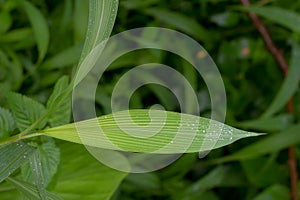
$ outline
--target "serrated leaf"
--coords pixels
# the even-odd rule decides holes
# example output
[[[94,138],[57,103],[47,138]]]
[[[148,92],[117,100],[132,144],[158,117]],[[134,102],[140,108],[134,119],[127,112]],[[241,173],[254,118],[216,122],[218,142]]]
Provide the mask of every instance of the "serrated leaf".
[[[50,36],[49,31],[46,19],[40,11],[40,10],[33,6],[30,2],[23,0],[19,1],[28,16],[30,22],[32,26],[34,34],[37,44],[39,53],[38,62],[41,62],[45,56],[47,51],[50,38]]]
[[[43,171],[41,159],[41,155],[40,155],[39,151],[35,151],[32,156],[31,156],[29,160],[30,162],[30,167],[32,170],[32,175],[39,194],[39,197],[43,200],[47,199],[46,198],[45,182],[44,184],[45,177]]]
[[[61,165],[59,169],[59,174],[58,178],[57,183],[53,191],[61,196],[65,200],[81,199],[96,200],[105,200],[110,199],[112,195],[119,185],[123,179],[127,174],[110,168],[102,164],[93,158],[85,149],[82,145],[73,144],[64,142],[61,142],[59,146],[61,150]]]
[[[23,162],[23,161],[27,159],[29,155],[30,155],[34,152],[34,148],[22,142],[16,142],[0,147],[0,162],[1,160],[0,167],[0,182],[1,182],[16,170]]]
[[[22,181],[14,178],[7,178],[6,180],[16,187],[19,191],[25,195],[28,199],[33,200],[39,200],[41,199],[39,195],[38,190],[36,186],[27,182]],[[61,200],[63,199],[54,194],[47,191],[46,190],[45,195],[46,199],[49,200]]]
[[[296,13],[291,10],[287,10],[282,8],[271,6],[263,6],[265,7],[259,6],[244,6],[238,8],[245,11],[253,12],[256,14],[271,20],[274,22],[279,24],[292,30],[293,31],[300,33],[300,26],[299,26],[295,24],[300,24],[300,14]]]
[[[24,130],[28,127],[33,124],[43,116],[46,112],[46,110],[44,106],[40,103],[30,98],[17,93],[10,92],[7,96],[8,103],[13,115],[13,116],[20,131]],[[41,129],[46,125],[47,119],[44,119],[37,124],[36,128]]]
[[[156,110],[144,110],[134,110],[122,111],[92,119],[49,129],[43,130],[43,133],[52,137],[86,145],[100,148],[133,152],[140,152],[171,153],[184,153],[206,151],[224,146],[244,137],[255,136],[259,134],[236,129],[213,120],[196,116],[166,111]],[[136,134],[138,137],[131,135]],[[151,120],[149,116],[150,112]]]
[[[10,111],[1,107],[0,108],[0,141],[5,138],[9,136],[9,135],[15,128],[16,127],[15,122]]]
[[[34,155],[30,159],[30,160],[22,165],[22,175],[24,179],[25,180],[34,184],[38,185],[37,181],[38,182],[40,182],[39,184],[45,186],[43,187],[47,187],[47,186],[56,172],[57,170],[58,165],[60,161],[60,152],[59,148],[55,145],[54,141],[52,139],[47,142],[46,142],[39,146]],[[38,177],[35,173],[40,170],[40,175],[42,176]],[[39,180],[40,177],[42,178],[40,181]]]
[[[297,90],[299,86],[300,78],[300,66],[299,68],[300,62],[300,48],[296,42],[293,42],[292,47],[293,45],[292,54],[290,65],[290,68],[286,77],[279,91],[274,99],[262,116],[264,118],[270,117],[284,107],[286,103],[293,95]]]
[[[71,116],[71,97],[70,95],[66,96],[63,98],[58,102],[57,103],[56,99],[63,94],[68,85],[69,79],[67,76],[62,76],[57,82],[51,95],[48,100],[47,105],[47,110],[51,113],[49,116],[49,122],[51,126],[57,126],[65,124],[70,122]],[[59,104],[57,105],[54,108],[54,104]]]

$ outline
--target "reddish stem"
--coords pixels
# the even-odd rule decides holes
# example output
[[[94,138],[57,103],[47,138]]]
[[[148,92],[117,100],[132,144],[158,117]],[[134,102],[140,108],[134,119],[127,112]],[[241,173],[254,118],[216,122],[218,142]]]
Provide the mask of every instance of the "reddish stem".
[[[288,71],[288,65],[284,57],[282,52],[278,49],[271,38],[269,33],[266,28],[261,21],[259,17],[255,14],[249,11],[248,15],[252,21],[255,28],[258,30],[264,41],[268,50],[270,51],[274,58],[277,62],[285,77],[287,75]],[[294,200],[298,200],[298,195],[297,186],[298,176],[296,160],[295,151],[294,146],[290,146],[288,150],[288,163],[290,175],[291,195],[292,199]],[[288,113],[292,113],[294,112],[293,105],[293,101],[291,97],[288,102],[286,106],[287,111]],[[241,2],[244,6],[248,6],[250,5],[249,0],[240,0]]]

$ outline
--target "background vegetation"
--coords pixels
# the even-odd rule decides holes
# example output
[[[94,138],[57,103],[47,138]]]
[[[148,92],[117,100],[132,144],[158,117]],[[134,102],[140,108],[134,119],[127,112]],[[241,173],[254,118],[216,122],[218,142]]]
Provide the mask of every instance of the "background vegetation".
[[[33,154],[39,158],[22,159],[28,152],[35,151],[19,142],[9,148],[18,149],[21,156],[14,158],[23,165],[8,178],[1,176],[0,191],[0,199],[19,199],[22,193],[30,199],[40,199],[43,192],[47,198],[80,199],[216,199],[295,199],[300,190],[297,185],[298,180],[296,174],[300,152],[298,146],[300,130],[300,91],[299,86],[300,74],[299,29],[300,19],[300,1],[259,1],[250,10],[261,16],[261,21],[254,24],[240,1],[230,0],[163,0],[121,0],[112,34],[139,27],[158,26],[178,30],[196,39],[208,52],[219,68],[225,85],[227,97],[227,109],[226,124],[252,131],[267,132],[266,136],[244,139],[225,147],[215,150],[200,160],[197,154],[186,154],[167,168],[147,174],[126,174],[107,168],[90,156],[82,146],[45,137],[39,137],[30,141],[39,149]],[[17,132],[16,124],[4,121],[16,117],[15,111],[10,112],[6,109],[27,110],[16,105],[32,101],[9,91],[17,92],[32,98],[40,111],[27,114],[41,116],[41,110],[51,107],[50,94],[54,95],[63,89],[73,75],[79,61],[86,35],[88,20],[88,1],[76,0],[31,1],[26,3],[16,0],[0,1],[0,142]],[[111,66],[100,81],[96,96],[96,103],[98,115],[110,114],[110,98],[114,85],[121,75],[136,65],[152,62],[163,63],[173,67],[186,76],[197,93],[201,109],[201,116],[210,117],[210,98],[202,79],[189,64],[180,58],[166,52],[154,50],[144,50],[131,53],[120,58]],[[180,111],[179,105],[174,96],[169,90],[157,85],[147,85],[136,91],[130,102],[131,108],[148,108],[155,104],[161,104],[169,111]],[[258,26],[264,26],[270,33],[273,42],[289,65],[290,72],[276,61],[279,55],[273,56],[266,46],[265,40],[258,30]],[[48,126],[56,126],[71,122],[71,114],[63,109],[64,114],[58,113],[48,121]],[[33,168],[39,171],[39,164],[45,165],[43,173],[48,175],[46,181],[41,187],[36,180],[36,176],[28,169]],[[10,151],[1,149],[1,165]],[[70,105],[65,103],[66,110],[70,110]],[[4,175],[11,171],[0,171]]]

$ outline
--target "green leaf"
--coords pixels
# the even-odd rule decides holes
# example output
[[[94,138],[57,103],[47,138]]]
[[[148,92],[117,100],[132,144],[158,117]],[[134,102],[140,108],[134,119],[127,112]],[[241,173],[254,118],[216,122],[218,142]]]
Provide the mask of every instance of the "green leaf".
[[[0,167],[0,182],[1,182],[16,170],[22,163],[30,155],[34,152],[34,148],[22,142],[16,142],[0,147],[0,158],[1,162]]]
[[[154,173],[140,173],[142,174],[131,173],[126,177],[125,181],[127,181],[132,184],[134,188],[131,189],[136,190],[159,190],[159,189],[161,186],[161,182],[158,176]]]
[[[80,59],[79,64],[80,64],[91,51],[94,47],[109,37],[113,28],[117,13],[118,7],[118,0],[90,0],[89,3],[89,20],[86,38],[83,49]]]
[[[11,178],[7,178],[6,180],[16,187],[19,191],[23,193],[28,199],[33,200],[39,200],[41,199],[39,195],[38,190],[36,186],[27,182],[22,181],[17,179]],[[49,200],[60,200],[62,199],[58,196],[54,194],[47,191],[46,190],[45,195],[46,199]]]
[[[297,26],[297,24],[300,24],[300,16],[298,13],[294,12],[291,10],[287,10],[282,8],[271,6],[263,6],[265,7],[257,6],[245,6],[243,7],[239,7],[239,9],[246,11],[253,12],[256,14],[266,18],[272,21],[290,29],[293,31],[300,33],[300,26]]]
[[[22,165],[22,173],[24,180],[25,180],[36,185],[41,196],[45,196],[45,189],[49,183],[56,172],[60,161],[60,153],[59,149],[55,144],[53,140],[49,140],[49,141],[44,143],[40,146],[38,148],[35,152],[30,158],[30,160]]]
[[[54,189],[54,192],[58,193],[63,199],[68,200],[78,199],[93,200],[99,200],[110,199],[114,191],[115,191],[122,180],[126,175],[126,173],[120,172],[105,166],[96,160],[85,150],[83,146],[69,143],[61,142],[59,146],[61,147],[61,163],[58,174],[57,183]]]
[[[275,98],[262,116],[262,117],[266,118],[271,116],[282,108],[283,108],[286,103],[293,95],[297,90],[299,86],[300,78],[300,66],[299,68],[300,62],[300,48],[296,42],[294,41],[292,45],[293,47],[291,60],[290,64],[290,68],[288,72],[287,76],[284,81],[284,82],[281,87]]]
[[[150,15],[156,18],[161,21],[170,25],[179,30],[183,31],[200,40],[206,39],[209,36],[207,32],[198,22],[193,19],[183,15],[176,12],[172,12],[167,10],[156,8],[152,8],[144,10],[146,14]]]
[[[269,135],[250,145],[249,145],[233,154],[225,157],[214,160],[213,162],[219,163],[224,162],[236,160],[245,160],[257,157],[262,155],[279,151],[286,148],[290,146],[290,145],[297,144],[300,142],[300,138],[298,134],[300,131],[300,124],[297,124],[288,129],[285,130],[279,133],[274,133]]]
[[[1,140],[8,137],[10,134],[15,128],[16,127],[15,122],[10,111],[1,107],[0,108],[0,140]]]
[[[290,195],[289,190],[286,186],[276,184],[274,185],[273,185],[264,190],[264,191],[252,199],[255,200],[285,200],[290,199]]]
[[[26,13],[27,14],[33,29],[34,34],[37,44],[39,53],[38,62],[41,62],[46,54],[48,48],[49,40],[50,40],[49,31],[46,19],[40,11],[40,10],[33,6],[30,2],[21,0],[23,1],[19,1],[21,4]]]
[[[37,186],[38,194],[39,192],[39,197],[43,200],[47,199],[46,198],[46,193],[45,186],[44,182],[45,178],[43,171],[41,159],[40,154],[38,151],[35,151],[32,156],[31,156],[29,160],[30,162],[30,167],[32,170],[32,175],[35,183],[33,184]]]
[[[184,153],[206,151],[224,146],[244,137],[255,136],[260,134],[243,131],[236,129],[213,120],[196,116],[160,110],[144,110],[130,110],[122,111],[92,119],[48,129],[41,131],[47,135],[56,138],[73,142],[100,148],[133,152],[150,152],[157,151],[154,153]],[[130,135],[135,134],[135,136]]]
[[[32,29],[30,28],[18,28],[20,29],[16,29],[12,30],[1,36],[0,41],[3,43],[16,42],[23,41],[27,39],[32,35]]]
[[[17,93],[10,92],[7,96],[8,103],[12,112],[13,116],[20,131],[24,130],[28,127],[33,124],[43,116],[46,112],[46,110],[44,106],[40,103],[30,98]],[[38,129],[42,129],[46,124],[47,120],[45,119],[39,122],[38,122],[36,126]]]
[[[2,10],[0,13],[0,32],[1,34],[4,33],[11,27],[12,23],[12,19],[10,13]]]
[[[59,103],[56,101],[58,97],[62,95],[65,91],[68,85],[69,79],[67,76],[62,76],[57,82],[51,95],[48,100],[47,105],[47,110],[51,113],[49,116],[49,122],[51,126],[57,126],[65,124],[70,122],[71,116],[71,96],[69,95],[64,98],[60,99]],[[57,105],[54,104],[59,104]]]
[[[79,60],[80,54],[82,50],[82,45],[81,43],[77,45],[75,45],[73,46],[60,52],[54,56],[46,60],[45,61],[42,65],[41,68],[49,70],[54,69],[65,67],[74,65]]]
[[[185,190],[178,193],[174,199],[179,199],[177,200],[184,199],[201,199],[202,195],[208,190],[218,186],[221,184],[225,177],[227,171],[226,167],[222,166],[218,166],[212,170],[206,175],[185,189]]]
[[[293,120],[293,116],[292,116],[288,114],[283,114],[271,118],[255,119],[241,122],[237,123],[237,126],[246,129],[250,129],[257,130],[265,132],[268,132],[281,131],[285,129],[291,124]]]
[[[277,154],[278,153],[275,153],[268,157],[259,157],[249,160],[242,161],[241,163],[244,170],[245,174],[250,182],[254,185],[255,185],[259,187],[266,187],[275,183],[281,182],[281,180],[285,180],[285,169],[276,162]]]

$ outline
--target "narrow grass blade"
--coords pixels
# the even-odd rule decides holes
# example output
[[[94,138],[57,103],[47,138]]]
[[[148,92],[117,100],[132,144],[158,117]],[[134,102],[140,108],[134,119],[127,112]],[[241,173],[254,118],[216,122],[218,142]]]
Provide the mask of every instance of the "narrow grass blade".
[[[299,86],[300,78],[300,66],[299,68],[300,60],[300,48],[296,42],[295,42],[291,45],[293,46],[291,62],[290,63],[290,68],[288,74],[275,98],[272,102],[271,104],[262,116],[264,118],[265,118],[269,117],[283,108],[286,103],[293,95],[297,90]]]
[[[257,119],[249,120],[237,123],[236,126],[245,129],[257,130],[270,133],[268,132],[282,131],[292,124],[293,120],[293,116],[288,114],[282,114],[277,116],[269,118]]]
[[[33,6],[30,2],[21,0],[23,1],[19,1],[26,12],[28,16],[33,29],[33,31],[37,44],[39,53],[38,62],[41,62],[45,56],[47,51],[50,38],[49,30],[48,28],[47,21],[39,10]]]
[[[200,40],[204,40],[208,38],[209,38],[209,36],[206,30],[198,23],[193,19],[183,15],[177,13],[162,9],[154,8],[144,10],[145,13],[154,17],[163,22],[189,34],[196,38]]]
[[[90,0],[89,5],[89,17],[88,28],[85,42],[79,63],[80,64],[95,46],[110,36],[115,20],[117,12],[118,6],[118,0]]]
[[[300,33],[300,26],[297,25],[300,24],[300,15],[297,13],[290,10],[283,9],[278,7],[267,6],[261,7],[263,6],[245,6],[243,7],[239,7],[240,10],[248,11],[250,12],[254,12],[254,13],[270,20],[283,26],[288,28],[293,31]]]
[[[108,115],[58,127],[43,130],[43,134],[56,138],[86,145],[100,148],[133,152],[160,153],[164,154],[173,153],[184,153],[206,151],[227,145],[239,139],[246,137],[260,135],[258,134],[236,129],[216,121],[196,116],[160,110],[142,110],[137,110],[121,111]]]

